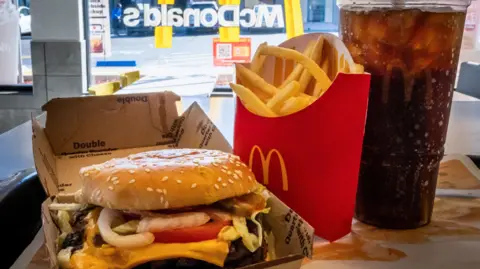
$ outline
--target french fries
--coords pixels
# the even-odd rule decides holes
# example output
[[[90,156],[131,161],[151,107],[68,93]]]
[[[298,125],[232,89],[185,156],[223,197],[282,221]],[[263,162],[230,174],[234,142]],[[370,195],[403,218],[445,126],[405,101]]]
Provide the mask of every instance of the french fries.
[[[250,90],[241,85],[230,83],[231,88],[235,91],[237,95],[246,105],[249,110],[258,115],[266,117],[276,117],[277,115],[269,108]]]
[[[251,65],[251,69],[254,73],[259,74],[261,73],[266,57],[267,56],[261,55],[260,56],[260,52],[263,47],[267,46],[267,42],[263,42],[265,43],[260,44],[253,58]]]
[[[237,76],[240,84],[230,83],[231,87],[248,110],[255,114],[265,117],[276,117],[288,115],[302,110],[313,103],[327,91],[338,73],[354,73],[359,74],[364,73],[364,67],[359,64],[348,62],[344,54],[340,52],[321,35],[317,40],[309,41],[301,53],[294,49],[272,46],[265,43],[260,44],[253,58],[250,69],[240,64],[236,64]],[[274,57],[273,69],[274,75],[270,82],[262,77],[264,67],[267,57]]]

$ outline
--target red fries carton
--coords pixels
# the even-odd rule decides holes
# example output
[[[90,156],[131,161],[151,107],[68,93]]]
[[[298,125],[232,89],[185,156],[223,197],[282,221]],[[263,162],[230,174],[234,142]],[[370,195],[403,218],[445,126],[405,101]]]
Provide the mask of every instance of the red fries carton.
[[[267,188],[298,213],[315,228],[315,234],[332,242],[350,233],[356,193],[367,108],[370,79],[370,74],[349,74],[339,73],[325,94],[305,109],[290,115],[274,118],[268,118],[252,114],[238,98],[234,132],[234,152],[253,169],[258,181],[264,183]],[[316,40],[321,34],[338,52],[339,61],[343,59],[350,64],[354,64],[350,54],[342,42],[333,35],[316,33],[299,36],[282,43],[280,47],[293,48],[300,52],[304,50],[310,40]],[[261,75],[268,82],[274,85],[279,76],[288,77],[283,68],[277,68],[275,64],[283,64],[278,60],[268,55]]]

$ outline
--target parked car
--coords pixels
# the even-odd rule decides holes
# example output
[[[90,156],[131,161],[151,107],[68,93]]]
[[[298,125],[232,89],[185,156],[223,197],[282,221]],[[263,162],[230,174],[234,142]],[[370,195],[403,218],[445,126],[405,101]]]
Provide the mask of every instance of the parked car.
[[[219,26],[218,22],[217,20],[217,24],[212,27],[197,26],[199,27],[194,26],[194,18],[191,16],[189,20],[189,26],[186,30],[188,34],[192,34],[201,32],[216,33],[218,32]],[[188,5],[188,8],[197,9],[201,11],[208,8],[214,9],[217,13],[218,11],[218,6],[216,1],[204,1],[200,2],[193,2]],[[213,19],[211,15],[207,13],[206,20],[209,21]]]
[[[23,34],[31,34],[31,20],[30,9],[27,7],[23,6],[18,9],[20,17],[19,19],[20,33]]]

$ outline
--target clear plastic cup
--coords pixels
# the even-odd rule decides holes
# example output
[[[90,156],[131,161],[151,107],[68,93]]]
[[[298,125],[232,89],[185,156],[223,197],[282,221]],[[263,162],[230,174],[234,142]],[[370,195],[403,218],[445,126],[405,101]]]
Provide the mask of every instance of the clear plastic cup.
[[[365,66],[365,70],[372,74],[368,110],[355,212],[356,219],[383,228],[415,228],[430,223],[433,206],[439,165],[444,153],[444,147],[465,20],[466,10],[471,0],[441,0],[437,1],[413,0],[400,1],[390,0],[339,0],[340,12],[340,36],[352,54],[355,61]]]

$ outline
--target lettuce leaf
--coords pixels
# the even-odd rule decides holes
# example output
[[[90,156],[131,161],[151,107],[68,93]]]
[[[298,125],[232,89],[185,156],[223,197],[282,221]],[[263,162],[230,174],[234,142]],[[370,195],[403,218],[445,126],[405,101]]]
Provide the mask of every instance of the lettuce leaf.
[[[262,245],[263,239],[263,228],[259,222],[255,219],[257,215],[261,213],[268,214],[271,208],[264,208],[266,209],[256,211],[251,215],[249,219],[257,226],[258,235],[253,234],[248,232],[247,221],[246,217],[232,216],[233,223],[233,227],[228,225],[229,229],[224,229],[228,227],[226,227],[221,231],[219,235],[222,234],[223,238],[235,238],[231,241],[238,239],[238,237],[242,237],[242,241],[245,246],[250,252],[254,252]],[[235,232],[231,230],[235,228]]]
[[[236,227],[230,226],[226,226],[222,228],[218,235],[218,239],[224,241],[233,241],[238,239],[241,237],[240,235],[235,228]]]
[[[60,229],[62,232],[63,233],[70,233],[72,232],[72,228],[70,224],[70,216],[68,212],[63,210],[59,210],[57,213],[58,224]]]
[[[112,229],[115,233],[120,234],[133,234],[137,232],[137,228],[139,224],[140,221],[138,220],[132,220],[115,227],[115,228]]]

